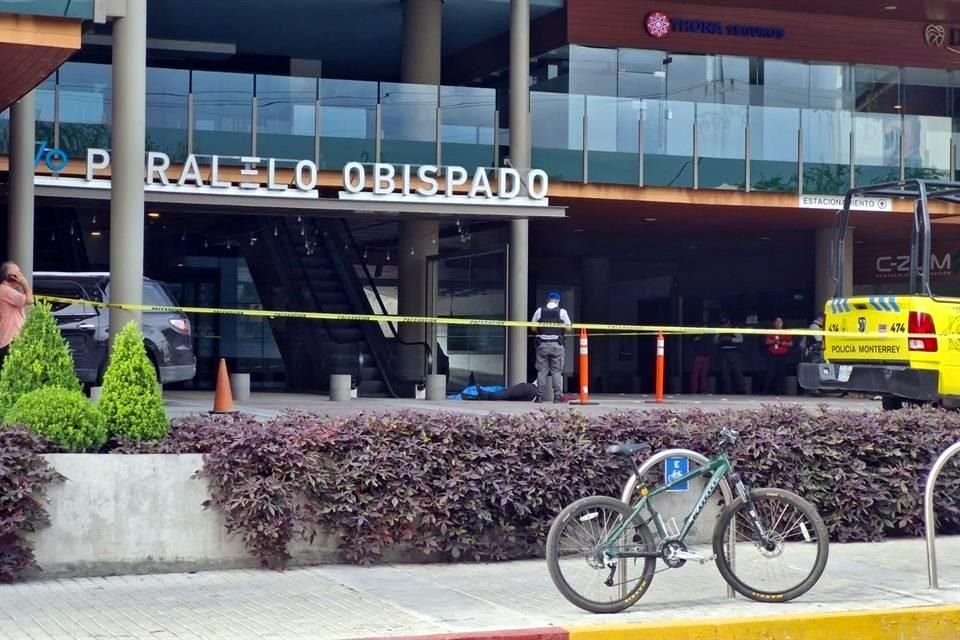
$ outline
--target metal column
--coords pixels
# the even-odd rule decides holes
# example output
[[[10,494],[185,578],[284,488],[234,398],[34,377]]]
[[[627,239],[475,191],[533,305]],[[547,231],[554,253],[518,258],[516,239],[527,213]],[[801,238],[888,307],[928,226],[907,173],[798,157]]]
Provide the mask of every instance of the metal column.
[[[693,189],[699,189],[699,168],[700,160],[699,156],[700,152],[699,147],[699,133],[698,124],[695,122],[692,129],[692,142],[693,146],[692,155],[693,183]]]
[[[751,162],[751,148],[750,129],[748,124],[744,129],[745,166],[745,191],[749,193],[752,189]]]
[[[113,143],[110,236],[111,302],[138,305],[142,303],[144,246],[145,88],[147,2],[142,0],[127,0],[125,17],[116,19],[113,24],[113,44],[112,59],[113,81],[112,139]],[[110,337],[114,338],[129,321],[140,323],[142,312],[116,309],[110,313]]]
[[[32,282],[34,255],[34,160],[36,151],[35,144],[35,123],[36,117],[35,92],[31,91],[11,106],[10,117],[10,171],[8,235],[8,258],[17,263],[28,281]]]
[[[523,172],[531,167],[531,151],[529,93],[530,37],[530,13],[529,0],[511,0],[510,47],[510,156],[513,167]],[[529,220],[511,220],[509,255],[508,284],[509,295],[508,318],[515,321],[527,320],[528,307],[529,247]],[[512,327],[508,329],[507,353],[507,369],[508,385],[525,382],[527,374],[527,330],[523,327]]]
[[[804,192],[804,159],[803,136],[802,128],[797,130],[797,158],[798,162],[797,166],[798,176],[798,194],[802,195]]]
[[[434,85],[437,99],[434,122],[429,124],[429,130],[435,137],[436,163],[441,163],[441,157],[439,87],[441,80],[442,0],[403,0],[403,33],[401,71],[401,82],[413,84]],[[426,315],[429,295],[427,277],[428,259],[439,252],[439,224],[434,220],[402,218],[399,225],[398,270],[398,308],[401,314]],[[402,323],[398,327],[399,338],[397,368],[403,382],[423,379],[428,372],[424,367],[426,359],[423,345],[415,344],[427,341],[428,333],[426,324]],[[380,102],[377,107],[377,129],[376,162],[383,160],[384,105]],[[425,138],[428,132],[428,122],[424,119],[415,123],[417,133]],[[412,389],[406,384],[401,394],[412,396]]]

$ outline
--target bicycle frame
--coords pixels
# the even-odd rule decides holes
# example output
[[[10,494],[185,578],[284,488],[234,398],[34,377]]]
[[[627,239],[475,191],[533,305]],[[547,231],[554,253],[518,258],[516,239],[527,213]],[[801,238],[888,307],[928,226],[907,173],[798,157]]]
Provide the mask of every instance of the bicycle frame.
[[[652,490],[641,489],[642,497],[636,504],[630,517],[618,525],[603,544],[608,558],[633,558],[660,557],[661,553],[657,550],[640,552],[624,551],[617,551],[611,548],[614,543],[641,514],[646,509],[657,530],[660,540],[669,540],[684,541],[696,520],[724,478],[733,474],[733,466],[726,454],[720,454],[705,465],[697,468],[663,485],[659,485]],[[662,518],[653,506],[650,500],[677,485],[691,480],[706,474],[712,474],[693,508],[686,517],[678,535],[674,536],[667,531]],[[738,481],[738,490],[742,489]]]

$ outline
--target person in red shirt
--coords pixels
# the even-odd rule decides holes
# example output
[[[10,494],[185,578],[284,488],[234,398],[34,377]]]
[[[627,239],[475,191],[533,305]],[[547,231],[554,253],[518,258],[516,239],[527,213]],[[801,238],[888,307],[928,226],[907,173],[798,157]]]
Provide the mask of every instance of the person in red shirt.
[[[5,262],[0,267],[0,367],[8,352],[10,344],[19,334],[24,324],[26,306],[34,303],[32,289],[17,264],[13,262]]]
[[[792,336],[786,335],[769,334],[764,338],[767,349],[768,363],[767,373],[764,390],[765,395],[773,394],[778,395],[783,394],[789,353],[793,346]],[[774,322],[774,330],[781,330],[785,327],[782,318],[777,317]]]

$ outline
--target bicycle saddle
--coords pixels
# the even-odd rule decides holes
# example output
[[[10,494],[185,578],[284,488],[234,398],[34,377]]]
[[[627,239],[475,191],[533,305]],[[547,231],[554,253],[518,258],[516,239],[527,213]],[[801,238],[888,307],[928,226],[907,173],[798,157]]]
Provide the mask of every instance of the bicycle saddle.
[[[648,443],[642,442],[640,443],[614,444],[608,447],[607,452],[609,455],[622,456],[631,456],[639,452],[651,449],[651,445]]]

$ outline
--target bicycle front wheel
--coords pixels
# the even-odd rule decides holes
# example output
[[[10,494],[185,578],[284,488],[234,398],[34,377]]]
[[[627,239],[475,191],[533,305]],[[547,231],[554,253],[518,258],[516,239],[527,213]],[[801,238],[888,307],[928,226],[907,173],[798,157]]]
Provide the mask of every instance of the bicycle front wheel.
[[[634,604],[648,589],[654,573],[656,559],[652,557],[611,560],[604,556],[604,551],[653,551],[657,549],[653,537],[645,523],[631,522],[619,538],[607,545],[610,537],[617,527],[632,516],[632,509],[624,503],[611,497],[596,496],[581,499],[566,507],[553,522],[548,535],[546,553],[551,579],[563,596],[576,606],[594,613],[616,613]]]
[[[786,602],[802,595],[815,585],[824,571],[827,562],[829,541],[827,529],[813,505],[795,494],[784,490],[767,488],[750,491],[757,517],[766,535],[766,542],[755,529],[747,503],[741,498],[736,498],[721,514],[713,535],[713,547],[718,568],[723,578],[739,593],[753,600],[763,602]],[[736,541],[734,562],[730,557],[730,543],[731,529]]]

